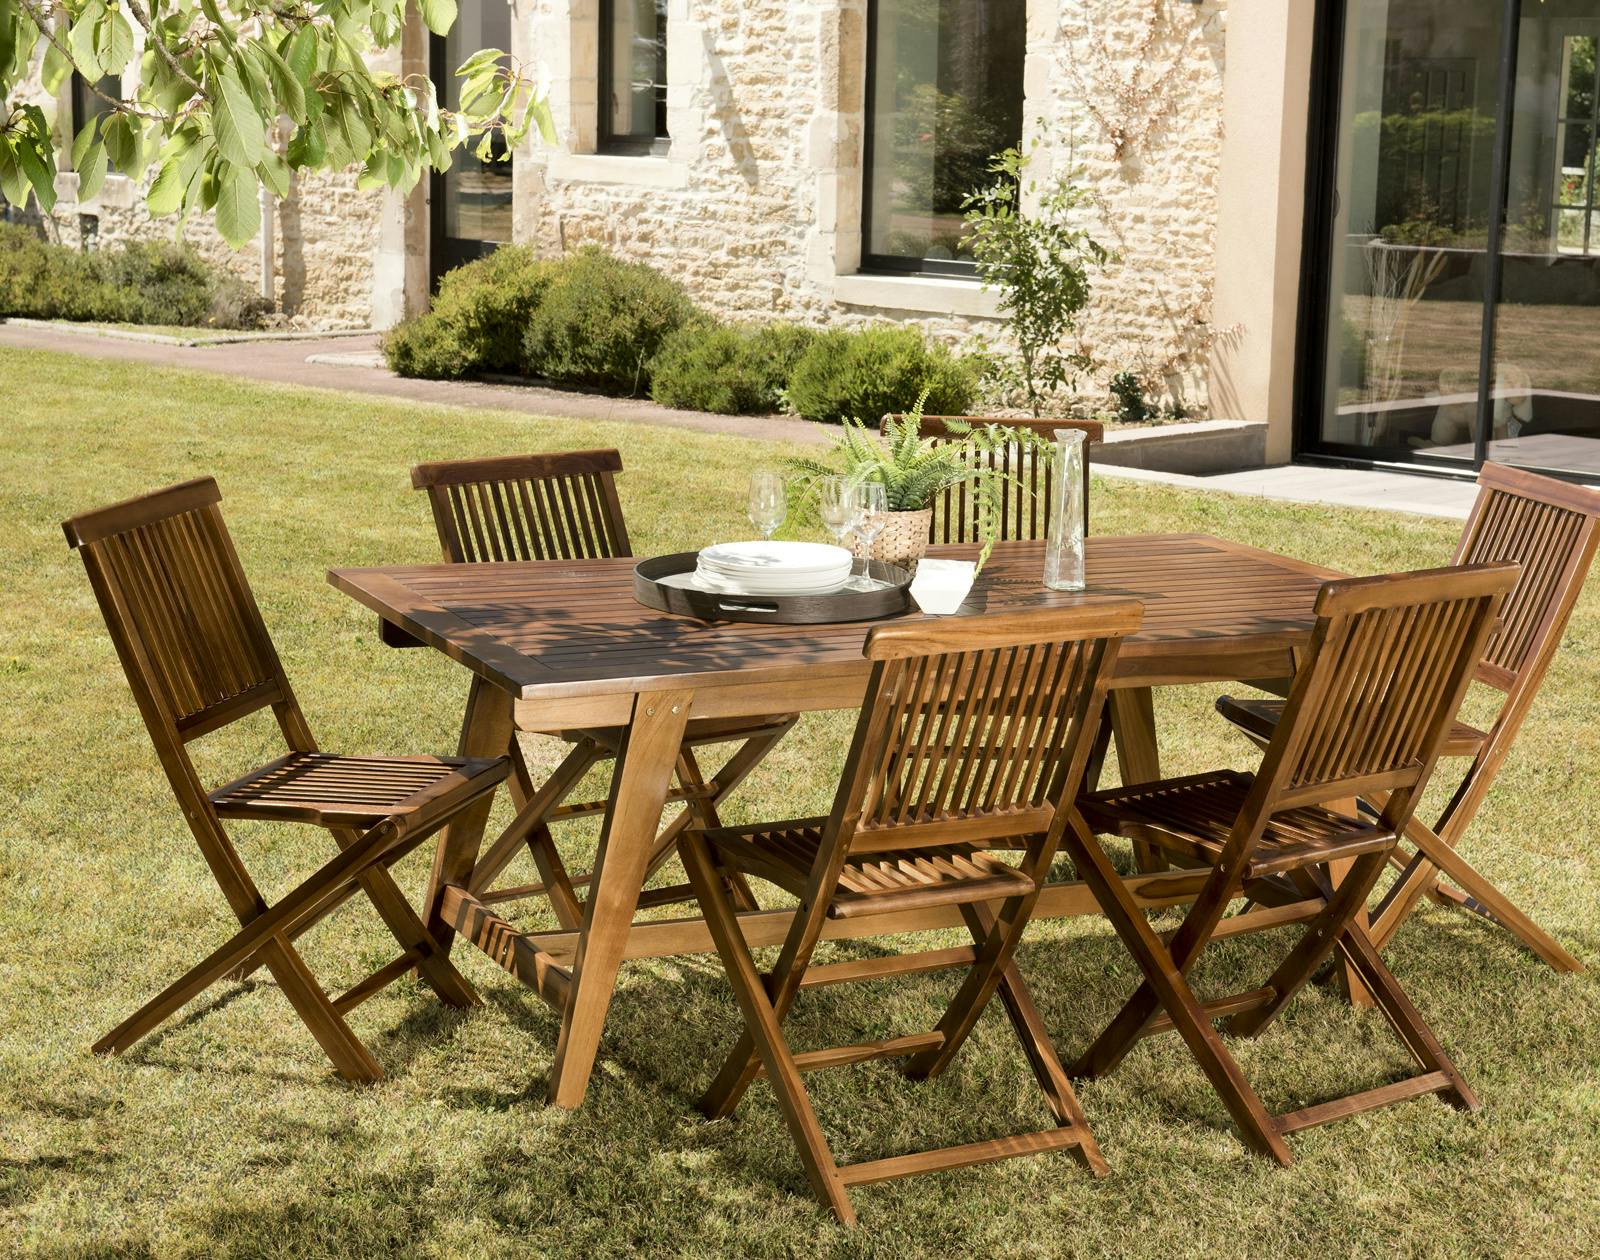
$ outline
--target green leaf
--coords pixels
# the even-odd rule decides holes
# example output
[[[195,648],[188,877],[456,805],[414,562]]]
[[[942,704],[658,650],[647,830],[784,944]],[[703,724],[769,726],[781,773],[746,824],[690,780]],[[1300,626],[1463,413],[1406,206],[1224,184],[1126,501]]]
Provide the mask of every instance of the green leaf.
[[[182,207],[199,168],[202,156],[191,133],[181,130],[168,140],[160,168],[146,196],[146,202],[151,214],[158,217],[173,213]]]
[[[56,93],[72,69],[71,60],[51,41],[46,46],[41,69],[41,77],[44,88],[51,94]]]
[[[41,147],[38,137],[20,134],[16,153],[21,169],[33,191],[42,212],[48,214],[53,210],[56,200],[54,184],[53,155],[48,147]],[[25,192],[18,204],[25,204],[26,198]]]
[[[92,82],[96,82],[106,74],[97,52],[97,26],[106,11],[102,0],[90,0],[71,27],[67,41],[76,68],[83,77]]]
[[[92,200],[100,191],[107,173],[107,155],[104,143],[94,139],[82,155],[74,154],[74,168],[78,175],[77,201],[83,203]]]
[[[456,0],[418,0],[418,6],[424,23],[434,35],[445,36],[457,18],[457,7]]]
[[[236,250],[251,240],[260,231],[261,222],[257,180],[253,173],[241,171],[229,163],[220,164],[215,210],[217,230],[230,245]]]
[[[120,173],[136,177],[143,169],[141,133],[138,125],[130,116],[118,113],[106,119],[102,128],[102,137],[109,162]]]
[[[105,73],[109,75],[120,75],[132,59],[134,52],[133,28],[119,9],[109,9],[97,27],[95,37],[97,56]]]
[[[259,41],[251,46],[257,50],[266,64],[274,93],[281,111],[297,123],[305,121],[306,115],[306,94],[299,77],[279,53],[264,41]]]
[[[284,157],[274,152],[269,152],[266,158],[256,167],[256,174],[275,196],[281,199],[288,197],[290,189],[290,168]]]
[[[10,204],[20,207],[26,204],[29,185],[12,147],[11,139],[0,133],[0,193]]]
[[[86,153],[95,140],[99,125],[99,118],[95,115],[80,129],[75,139],[71,150],[74,169],[78,168],[83,161]]]
[[[261,160],[265,150],[264,127],[261,118],[234,69],[227,66],[216,79],[217,91],[212,110],[212,123],[218,149],[223,159],[235,166],[250,169]]]

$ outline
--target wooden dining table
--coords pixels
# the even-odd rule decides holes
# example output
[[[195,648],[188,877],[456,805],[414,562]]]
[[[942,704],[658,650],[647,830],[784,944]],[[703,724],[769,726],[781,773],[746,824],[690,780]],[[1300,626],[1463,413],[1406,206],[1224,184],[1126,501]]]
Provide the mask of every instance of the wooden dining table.
[[[870,623],[787,625],[700,621],[648,609],[633,598],[633,559],[462,565],[433,564],[332,570],[330,583],[378,614],[383,639],[394,646],[431,646],[470,670],[471,684],[458,747],[461,756],[498,756],[515,730],[553,734],[600,727],[625,728],[581,922],[575,930],[524,931],[471,891],[490,803],[461,815],[440,840],[430,880],[427,925],[446,951],[459,933],[556,1007],[562,1021],[549,1087],[550,1102],[572,1108],[583,1101],[622,961],[713,950],[709,931],[700,917],[634,921],[687,720],[854,708],[861,703],[870,669],[861,651]],[[1122,647],[1110,703],[1117,758],[1124,783],[1160,777],[1152,687],[1244,681],[1281,692],[1312,627],[1314,599],[1332,571],[1239,543],[1191,533],[1088,538],[1086,591],[1055,592],[1042,585],[1043,543],[1000,542],[957,615],[1053,607],[1106,596],[1134,596],[1145,603],[1144,625]],[[1154,908],[1192,901],[1208,872],[1146,866],[1124,879],[1139,904]],[[962,921],[949,909],[830,921],[828,936],[838,938],[953,927]],[[1043,890],[1036,918],[1098,913],[1099,907],[1083,883],[1061,881]],[[781,943],[791,910],[746,911],[740,925],[752,946]],[[1321,900],[1260,908],[1249,919],[1304,922],[1322,905]],[[936,546],[930,555],[971,560],[974,546]]]

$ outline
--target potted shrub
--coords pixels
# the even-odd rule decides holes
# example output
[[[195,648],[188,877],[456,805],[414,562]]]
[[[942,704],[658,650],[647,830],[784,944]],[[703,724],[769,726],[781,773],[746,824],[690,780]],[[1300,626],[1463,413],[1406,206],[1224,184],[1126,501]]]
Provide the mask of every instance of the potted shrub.
[[[947,489],[965,484],[975,505],[981,570],[1001,532],[1002,487],[1010,483],[1010,494],[1026,494],[1026,488],[1014,477],[976,457],[1010,446],[1033,452],[1035,458],[1050,458],[1051,443],[1031,430],[994,423],[978,425],[949,420],[946,436],[938,440],[922,436],[922,399],[911,413],[886,419],[881,436],[858,419],[846,419],[829,459],[797,458],[787,462],[798,475],[791,484],[799,516],[814,517],[816,493],[822,478],[837,476],[884,485],[887,504],[886,521],[873,546],[873,558],[910,568],[926,553],[935,497]]]

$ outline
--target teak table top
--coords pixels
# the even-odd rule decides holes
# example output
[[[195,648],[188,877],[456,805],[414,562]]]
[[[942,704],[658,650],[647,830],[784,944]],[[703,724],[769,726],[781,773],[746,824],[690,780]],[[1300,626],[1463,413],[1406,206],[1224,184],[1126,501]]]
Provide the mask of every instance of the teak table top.
[[[574,703],[676,687],[712,688],[724,683],[817,686],[838,679],[841,705],[849,703],[849,683],[866,679],[862,643],[871,623],[807,626],[698,621],[642,607],[632,596],[633,558],[572,562],[394,566],[330,571],[330,582],[411,636],[447,654],[520,701],[553,703],[547,724],[537,719],[542,705],[517,705],[524,729],[557,726]],[[1332,572],[1235,542],[1202,535],[1138,535],[1087,539],[1087,591],[1082,594],[1053,593],[1041,584],[1043,543],[1000,543],[962,608],[962,613],[1052,607],[1100,596],[1135,596],[1145,602],[1144,628],[1124,645],[1117,676],[1122,685],[1277,677],[1293,672],[1288,653],[1309,634],[1316,591]],[[932,555],[973,559],[976,546],[934,546]],[[830,707],[825,697],[813,696],[807,707]]]

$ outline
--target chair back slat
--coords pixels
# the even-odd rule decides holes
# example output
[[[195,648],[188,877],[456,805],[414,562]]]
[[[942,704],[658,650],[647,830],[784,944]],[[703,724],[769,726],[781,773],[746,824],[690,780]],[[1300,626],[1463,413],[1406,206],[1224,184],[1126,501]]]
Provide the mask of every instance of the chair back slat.
[[[597,559],[631,555],[614,476],[622,468],[620,456],[614,449],[425,463],[412,468],[413,485],[428,494],[445,559],[455,563]]]
[[[1077,752],[1087,750],[1084,724],[1098,709],[1119,639],[1137,626],[1143,609],[1134,601],[1106,599],[1077,609],[959,620],[968,624],[879,628],[868,639],[867,654],[878,662],[836,813],[850,819],[852,852],[885,847],[884,831],[896,832],[896,845],[971,843],[1046,831]]]
[[[1505,596],[1519,572],[1514,565],[1473,566],[1328,583],[1318,598],[1316,628],[1260,775],[1295,800],[1324,800],[1355,793],[1354,788],[1379,786],[1392,790],[1416,787],[1429,773]]]
[[[1046,538],[1054,490],[1054,458],[1011,442],[989,452],[968,452],[968,463],[975,468],[996,468],[1009,477],[1001,486],[1000,540],[1006,541],[1031,541]],[[1038,420],[1004,417],[922,416],[919,435],[939,445],[955,438],[949,425],[953,421],[980,428],[991,423],[1029,431],[1051,441],[1060,428],[1085,431],[1084,513],[1086,529],[1088,512],[1088,452],[1091,444],[1103,440],[1103,425],[1094,421],[1066,420]],[[969,484],[964,483],[944,489],[934,497],[929,541],[940,545],[978,542],[977,502]],[[883,416],[879,430],[905,417],[897,414]]]
[[[202,479],[66,521],[67,540],[82,552],[100,605],[130,673],[147,690],[159,713],[185,739],[290,697],[281,666],[221,518],[215,481]]]
[[[1536,665],[1546,660],[1560,636],[1600,540],[1600,491],[1488,463],[1480,476],[1480,492],[1456,554],[1457,564],[1511,562],[1521,566],[1521,576],[1504,604],[1500,626],[1485,650],[1483,680],[1508,690],[1524,681],[1538,682]]]

